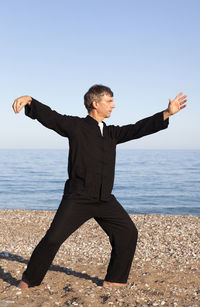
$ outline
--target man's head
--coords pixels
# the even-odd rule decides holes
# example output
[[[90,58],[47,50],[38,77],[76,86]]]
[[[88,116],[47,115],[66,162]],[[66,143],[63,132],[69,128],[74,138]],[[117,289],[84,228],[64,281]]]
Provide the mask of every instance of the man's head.
[[[100,85],[96,84],[98,85],[93,85],[84,96],[84,102],[85,106],[88,111],[89,114],[91,110],[95,108],[94,103],[101,100],[102,96],[106,95],[112,97],[113,97],[113,93],[109,87],[102,85]]]

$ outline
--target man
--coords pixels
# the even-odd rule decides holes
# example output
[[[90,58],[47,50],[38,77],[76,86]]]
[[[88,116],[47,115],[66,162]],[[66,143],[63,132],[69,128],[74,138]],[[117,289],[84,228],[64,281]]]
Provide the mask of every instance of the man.
[[[18,98],[14,101],[13,108],[15,113],[19,113],[24,106],[25,108],[25,114],[31,118],[36,119],[47,128],[52,129],[61,135],[69,139],[69,147],[68,168],[69,178],[66,182],[63,195],[62,201],[48,230],[43,238],[34,250],[19,286],[22,289],[38,285],[41,283],[59,248],[64,241],[78,228],[89,219],[93,217],[106,233],[109,237],[112,248],[111,256],[103,286],[122,286],[126,285],[136,247],[137,239],[137,229],[127,213],[111,193],[114,179],[115,155],[116,145],[128,141],[145,136],[166,128],[168,125],[169,117],[182,109],[186,106],[186,96],[182,96],[182,93],[178,94],[174,100],[169,99],[168,108],[164,111],[139,121],[135,124],[123,126],[106,125],[103,121],[105,118],[109,118],[114,107],[113,92],[107,86],[99,85],[93,85],[84,96],[84,102],[89,114],[84,118],[62,115],[52,110],[47,106],[37,101],[29,96],[23,96]]]

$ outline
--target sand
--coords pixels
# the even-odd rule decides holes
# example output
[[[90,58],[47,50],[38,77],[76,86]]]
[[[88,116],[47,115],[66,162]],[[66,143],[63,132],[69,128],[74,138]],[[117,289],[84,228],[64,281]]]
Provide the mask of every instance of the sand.
[[[15,306],[37,307],[60,306],[116,306],[170,306],[191,307],[200,306],[200,246],[199,242],[200,232],[200,217],[196,216],[135,215],[130,215],[137,227],[139,232],[138,243],[127,286],[122,288],[102,287],[102,282],[105,276],[111,250],[108,238],[96,222],[92,218],[67,239],[58,252],[51,267],[40,286],[21,291],[17,286],[33,249],[46,232],[55,213],[54,211],[4,210],[0,210],[0,220],[1,224],[0,233],[0,307]]]

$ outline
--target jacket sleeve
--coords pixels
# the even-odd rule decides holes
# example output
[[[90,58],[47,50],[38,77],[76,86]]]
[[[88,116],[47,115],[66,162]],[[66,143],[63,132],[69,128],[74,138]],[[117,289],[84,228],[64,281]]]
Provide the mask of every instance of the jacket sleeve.
[[[46,105],[41,103],[33,98],[32,99],[31,104],[25,106],[25,115],[33,119],[37,119],[41,124],[48,128],[53,130],[62,136],[67,137],[68,137],[71,130],[72,130],[73,124],[73,116],[62,115],[53,110],[49,107]]]
[[[113,136],[116,140],[117,145],[118,144],[142,137],[151,134],[155,133],[159,131],[167,128],[169,123],[169,119],[168,119],[164,121],[163,118],[163,112],[159,112],[150,117],[145,118],[133,124],[122,126],[113,126],[113,133],[112,131]]]

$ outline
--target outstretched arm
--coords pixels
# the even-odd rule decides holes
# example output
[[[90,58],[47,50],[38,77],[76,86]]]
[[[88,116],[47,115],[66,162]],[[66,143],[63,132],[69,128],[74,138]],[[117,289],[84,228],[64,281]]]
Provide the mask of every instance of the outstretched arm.
[[[32,97],[28,96],[22,96],[14,100],[14,102],[12,106],[15,113],[19,113],[22,109],[23,108],[28,104],[30,105],[32,100]]]
[[[184,108],[186,107],[186,103],[187,99],[184,98],[188,97],[186,95],[182,96],[182,93],[179,93],[174,99],[174,100],[169,99],[169,103],[167,109],[152,116],[141,120],[134,124],[122,126],[123,127],[115,126],[110,126],[110,132],[112,136],[116,139],[117,144],[119,144],[125,142],[145,136],[159,131],[164,129],[168,127],[169,119],[170,116],[178,112]]]
[[[181,91],[174,99],[174,100],[169,99],[169,102],[168,107],[163,113],[163,119],[165,120],[171,116],[172,115],[173,115],[181,110],[186,107],[186,105],[187,99],[184,98],[188,97],[186,95],[182,96],[183,93]]]
[[[76,118],[72,116],[64,115],[60,114],[57,112],[53,110],[48,106],[44,104],[41,103],[33,98],[29,96],[22,96],[14,100],[13,107],[15,113],[19,113],[22,109],[24,106],[25,110],[25,115],[33,119],[37,119],[42,125],[52,130],[53,130],[62,136],[66,137],[70,137],[69,136],[75,125]]]

